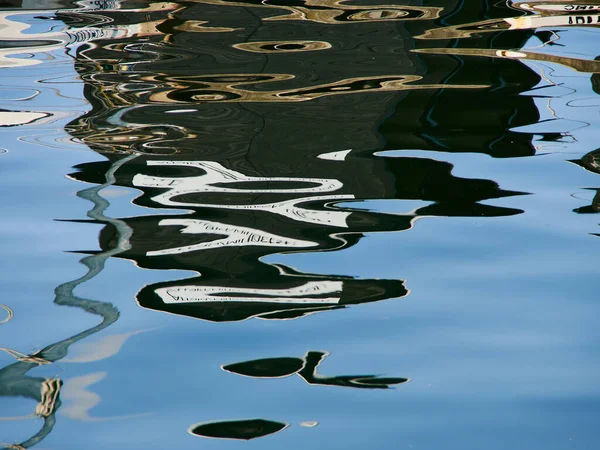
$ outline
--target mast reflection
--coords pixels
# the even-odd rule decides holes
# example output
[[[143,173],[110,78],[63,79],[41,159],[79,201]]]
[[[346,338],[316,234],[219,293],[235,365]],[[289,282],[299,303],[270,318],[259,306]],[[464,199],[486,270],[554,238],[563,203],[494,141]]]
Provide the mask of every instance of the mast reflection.
[[[51,432],[56,422],[55,414],[60,405],[60,392],[63,380],[27,376],[28,372],[41,365],[51,364],[65,358],[71,345],[105,329],[117,321],[119,317],[119,310],[111,303],[85,299],[75,295],[74,290],[80,285],[96,277],[103,271],[106,260],[129,248],[130,230],[124,222],[104,216],[104,212],[109,205],[108,201],[100,195],[101,190],[114,183],[114,174],[120,166],[135,158],[135,154],[114,163],[106,172],[104,183],[78,192],[78,196],[91,202],[95,206],[87,213],[90,218],[100,223],[110,224],[116,229],[115,244],[113,248],[84,258],[80,261],[89,270],[82,277],[59,285],[55,290],[55,305],[77,307],[91,314],[100,316],[102,320],[99,324],[65,339],[49,345],[44,348],[29,355],[3,348],[18,361],[0,369],[0,396],[32,398],[38,402],[34,415],[43,418],[43,425],[37,433],[21,443],[9,446],[6,448],[29,448],[39,443]]]

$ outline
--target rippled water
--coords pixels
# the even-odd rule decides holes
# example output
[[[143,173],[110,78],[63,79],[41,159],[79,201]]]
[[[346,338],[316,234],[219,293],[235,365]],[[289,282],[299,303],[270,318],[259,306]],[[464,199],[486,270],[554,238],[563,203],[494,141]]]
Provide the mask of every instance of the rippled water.
[[[2,287],[0,307],[0,441],[5,448],[76,449],[314,448],[319,449],[591,449],[597,445],[600,408],[598,301],[600,213],[600,5],[590,1],[468,2],[445,0],[392,2],[328,0],[199,0],[180,2],[96,0],[1,0],[0,7],[0,159]]]

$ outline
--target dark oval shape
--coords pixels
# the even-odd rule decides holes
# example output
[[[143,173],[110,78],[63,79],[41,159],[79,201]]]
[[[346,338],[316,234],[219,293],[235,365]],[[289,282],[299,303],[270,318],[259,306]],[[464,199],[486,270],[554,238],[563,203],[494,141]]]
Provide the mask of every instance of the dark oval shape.
[[[176,101],[191,102],[214,102],[232,100],[242,97],[240,95],[230,92],[224,91],[192,89],[185,89],[181,90],[176,90],[172,91],[167,94],[168,98]]]
[[[289,190],[291,194],[296,190],[318,187],[319,183],[304,181],[290,181],[278,180],[274,181],[262,180],[260,181],[249,181],[223,182],[213,183],[212,185],[216,187],[253,191],[254,190]]]
[[[395,377],[383,377],[381,378],[375,377],[371,378],[364,378],[356,380],[357,384],[376,386],[388,387],[390,385],[395,385],[405,383],[411,380],[407,378]]]
[[[248,361],[226,365],[222,366],[223,370],[245,376],[263,378],[273,378],[289,376],[297,372],[303,367],[304,362],[301,358],[285,357],[271,358]]]
[[[202,81],[210,83],[234,83],[238,84],[242,83],[261,82],[272,80],[276,77],[265,75],[213,75],[211,76],[206,76],[194,78],[194,81]]]
[[[272,47],[276,50],[294,50],[301,49],[306,47],[306,45],[289,43],[287,44],[277,44]]]
[[[188,431],[192,434],[198,436],[211,438],[230,439],[249,440],[265,436],[279,432],[289,425],[279,422],[262,419],[249,419],[245,420],[226,421],[205,423],[192,426]]]

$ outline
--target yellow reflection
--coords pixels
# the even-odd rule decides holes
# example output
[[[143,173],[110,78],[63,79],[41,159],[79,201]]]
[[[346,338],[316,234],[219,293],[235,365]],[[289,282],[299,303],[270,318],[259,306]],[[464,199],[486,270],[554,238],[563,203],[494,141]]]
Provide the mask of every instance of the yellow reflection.
[[[322,50],[326,50],[332,47],[330,43],[323,41],[309,41],[291,40],[289,41],[275,41],[253,42],[236,44],[232,47],[242,50],[255,53],[282,53],[301,52]]]
[[[182,24],[174,27],[175,30],[186,32],[194,32],[211,33],[230,32],[241,29],[239,28],[217,27],[204,26],[209,22],[205,21],[189,20]]]
[[[14,317],[14,313],[12,310],[12,309],[5,305],[1,304],[0,303],[0,307],[6,311],[6,318],[4,318],[1,322],[0,320],[0,324],[3,324],[9,322]]]
[[[149,98],[152,103],[188,103],[211,102],[299,102],[312,100],[327,96],[349,94],[368,91],[373,92],[382,92],[427,89],[452,88],[461,88],[468,89],[489,87],[485,85],[416,84],[409,84],[421,80],[422,76],[412,75],[398,75],[367,77],[358,77],[343,79],[335,82],[294,89],[265,91],[255,91],[242,86],[261,84],[276,81],[289,80],[296,77],[289,74],[248,74],[232,75],[225,74],[194,77],[158,77],[163,80],[169,80],[175,88],[153,93]]]
[[[517,51],[485,49],[470,49],[448,48],[430,48],[426,49],[416,49],[411,51],[419,53],[440,54],[463,56],[477,56],[497,58],[538,61],[556,63],[569,67],[577,71],[587,73],[600,73],[600,60],[587,60],[558,55],[554,55],[527,51],[522,49]]]
[[[584,15],[570,14],[563,14],[561,15],[542,15],[524,16],[513,18],[493,19],[452,26],[430,29],[415,38],[420,39],[450,39],[469,38],[484,33],[495,32],[507,30],[513,30],[536,29],[546,27],[594,26],[600,25],[600,14],[588,14]]]
[[[283,14],[261,19],[265,21],[278,21],[293,20],[308,21],[326,24],[338,24],[362,22],[371,22],[405,20],[429,20],[438,18],[443,8],[439,7],[428,7],[397,5],[349,5],[346,0],[305,0],[302,6],[296,6],[286,5],[284,1],[271,0],[264,0],[259,3],[248,1],[202,0],[192,0],[198,3],[244,7],[267,8],[286,12]]]
[[[565,13],[580,13],[600,11],[600,5],[594,0],[588,3],[586,0],[580,1],[576,3],[572,3],[562,0],[556,1],[542,1],[533,3],[527,2],[513,2],[509,5],[516,9],[531,11],[542,14],[553,14],[558,12]]]

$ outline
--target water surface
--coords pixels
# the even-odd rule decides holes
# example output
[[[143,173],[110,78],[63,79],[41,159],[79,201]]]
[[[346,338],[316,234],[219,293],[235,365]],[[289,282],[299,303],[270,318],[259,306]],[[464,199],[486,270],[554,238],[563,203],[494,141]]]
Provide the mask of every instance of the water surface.
[[[3,295],[0,305],[0,441],[5,448],[74,449],[254,448],[393,449],[578,449],[594,447],[599,409],[597,295],[599,238],[600,6],[588,1],[466,2],[447,0],[391,2],[322,0],[68,1],[9,0],[0,3],[0,99]]]

